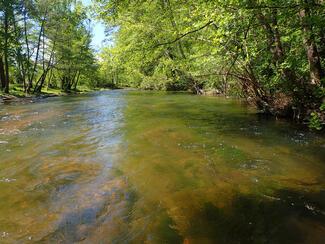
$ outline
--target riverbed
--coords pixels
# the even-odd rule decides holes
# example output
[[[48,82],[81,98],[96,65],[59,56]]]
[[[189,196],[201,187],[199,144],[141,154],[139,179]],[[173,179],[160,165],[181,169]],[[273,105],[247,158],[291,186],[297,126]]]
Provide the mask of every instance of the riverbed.
[[[234,99],[198,96],[182,93],[149,92],[118,90],[73,96],[49,98],[39,102],[26,104],[0,105],[0,243],[325,243],[325,136],[298,127],[287,122],[257,115],[255,110]]]

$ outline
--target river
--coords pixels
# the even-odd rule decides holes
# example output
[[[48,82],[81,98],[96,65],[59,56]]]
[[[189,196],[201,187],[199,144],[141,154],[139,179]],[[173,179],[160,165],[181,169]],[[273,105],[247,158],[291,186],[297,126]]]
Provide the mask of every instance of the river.
[[[231,99],[197,96],[181,93],[167,93],[118,90],[100,92],[77,96],[49,98],[37,103],[0,105],[0,243],[324,243],[325,235],[325,141],[324,136],[300,128],[287,122],[257,115],[255,110]]]

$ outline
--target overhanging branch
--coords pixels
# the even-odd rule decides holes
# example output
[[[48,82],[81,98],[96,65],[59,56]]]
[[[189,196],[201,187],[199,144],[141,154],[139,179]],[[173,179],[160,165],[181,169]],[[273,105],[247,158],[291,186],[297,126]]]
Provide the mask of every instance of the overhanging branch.
[[[159,43],[153,46],[153,48],[154,48],[165,45],[169,45],[175,43],[188,35],[192,34],[201,30],[205,28],[213,23],[213,21],[209,21],[209,22],[202,26],[194,30],[192,30],[183,34],[182,34],[175,39],[171,41],[162,43]]]

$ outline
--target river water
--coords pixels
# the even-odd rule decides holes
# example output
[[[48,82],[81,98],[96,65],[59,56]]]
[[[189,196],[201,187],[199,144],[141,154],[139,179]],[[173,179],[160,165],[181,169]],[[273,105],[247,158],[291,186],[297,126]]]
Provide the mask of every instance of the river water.
[[[100,92],[79,96],[51,98],[36,103],[24,104],[0,105],[0,243],[325,243],[325,136],[300,129],[283,121],[257,116],[255,111],[236,100],[212,97],[204,97],[178,93],[158,93],[120,90]]]

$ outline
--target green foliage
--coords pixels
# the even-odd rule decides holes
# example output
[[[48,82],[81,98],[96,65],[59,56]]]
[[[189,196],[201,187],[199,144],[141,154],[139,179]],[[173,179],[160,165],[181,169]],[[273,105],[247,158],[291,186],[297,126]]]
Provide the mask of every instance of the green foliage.
[[[42,0],[38,1],[30,0],[25,1],[9,0],[0,2],[0,61],[0,77],[2,88],[4,89],[3,83],[20,84],[23,88],[24,92],[31,93],[40,93],[44,87],[60,88],[65,91],[76,90],[79,83],[93,87],[98,75],[98,67],[94,52],[91,47],[91,33],[89,15],[86,8],[82,5],[80,1],[64,0]],[[10,71],[6,74],[1,74],[1,70],[6,70]]]
[[[237,0],[199,1],[160,0],[150,1],[126,1],[96,0],[96,8],[98,15],[113,32],[114,44],[104,50],[101,55],[101,70],[110,81],[117,85],[137,87],[148,89],[181,89],[199,92],[203,89],[216,89],[222,93],[244,95],[254,101],[258,107],[268,112],[290,116],[294,109],[298,108],[300,118],[307,118],[309,110],[320,105],[322,96],[314,95],[325,88],[322,79],[324,79],[325,53],[325,21],[324,2],[319,0],[308,1],[258,0],[241,1]]]
[[[320,107],[320,111],[324,112],[325,110],[325,103],[324,101]]]
[[[319,114],[316,112],[312,112],[310,117],[309,124],[309,128],[318,130],[322,130],[322,129],[324,125],[321,119]]]

